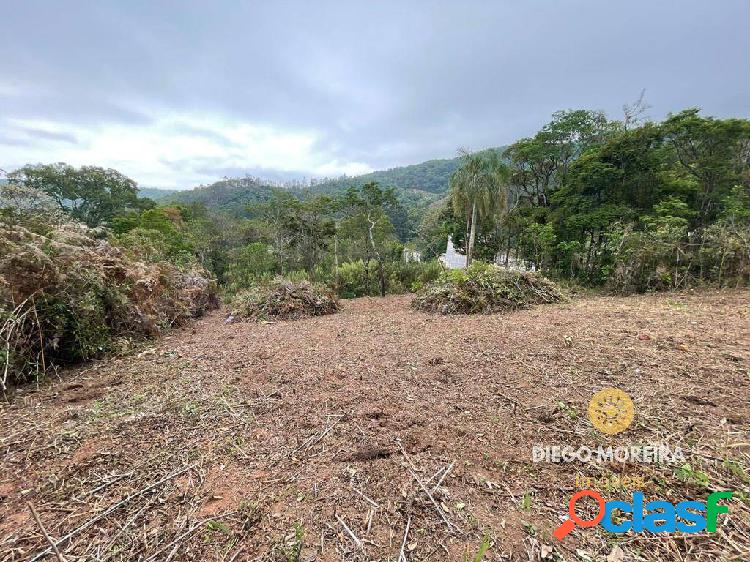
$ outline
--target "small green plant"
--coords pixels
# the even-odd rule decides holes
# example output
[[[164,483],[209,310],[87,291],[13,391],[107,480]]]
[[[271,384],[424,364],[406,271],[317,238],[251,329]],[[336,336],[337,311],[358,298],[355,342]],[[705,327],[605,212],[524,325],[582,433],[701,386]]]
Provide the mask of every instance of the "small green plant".
[[[471,557],[471,562],[482,562],[483,559],[491,544],[489,535],[485,534],[480,545],[479,549],[476,554],[472,559]],[[469,555],[467,554],[463,557],[464,562],[469,562]]]
[[[521,509],[525,511],[529,511],[532,506],[532,493],[528,491],[523,494],[520,504]]]
[[[206,523],[207,530],[212,531],[216,531],[221,532],[228,535],[230,531],[228,526],[223,522],[219,521],[211,520]]]
[[[212,543],[220,540],[219,535],[230,535],[231,532],[227,524],[221,521],[213,520],[206,521],[206,531],[203,536],[203,542],[206,544]]]
[[[576,420],[579,415],[575,407],[567,404],[563,401],[558,401],[558,407],[568,418],[572,420]]]
[[[186,417],[193,418],[197,417],[200,412],[200,408],[198,403],[192,401],[188,401],[183,405],[182,412]]]
[[[723,462],[724,467],[728,469],[732,474],[740,479],[746,483],[750,484],[750,477],[742,466],[737,461],[727,458]]]
[[[256,502],[246,500],[242,500],[238,507],[238,512],[243,519],[243,530],[248,531],[259,523],[262,518],[262,513],[259,506]]]
[[[277,542],[273,549],[274,561],[283,562],[299,562],[303,545],[304,533],[304,528],[300,522],[295,523],[293,531]]]
[[[694,483],[701,486],[708,486],[709,482],[709,478],[707,474],[699,470],[695,470],[690,464],[684,464],[676,470],[676,476],[681,480],[687,483]]]

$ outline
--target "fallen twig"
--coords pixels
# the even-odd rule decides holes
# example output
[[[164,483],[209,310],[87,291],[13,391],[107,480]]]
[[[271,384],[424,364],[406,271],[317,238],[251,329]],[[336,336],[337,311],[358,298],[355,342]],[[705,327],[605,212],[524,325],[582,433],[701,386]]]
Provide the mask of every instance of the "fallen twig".
[[[368,503],[373,507],[376,508],[380,508],[379,504],[370,498],[361,491],[355,487],[353,486],[352,485],[352,490],[353,490],[358,494]]]
[[[460,528],[449,521],[438,503],[434,498],[431,492],[426,487],[416,473],[416,470],[402,445],[400,439],[396,439],[397,443],[408,464],[411,475],[416,480],[420,487],[428,497],[435,508],[440,517],[447,526],[449,530],[454,530],[452,529],[460,530]]]
[[[88,528],[101,519],[105,517],[136,498],[155,488],[160,485],[193,468],[196,464],[191,464],[176,471],[166,476],[154,483],[130,495],[101,512],[61,538],[54,545],[59,546],[65,543],[81,532]],[[54,550],[50,547],[31,558],[28,562],[35,562],[43,558]]]
[[[157,556],[171,547],[173,548],[165,562],[171,559],[175,555],[180,544],[183,540],[210,521],[226,516],[235,512],[225,512],[225,513],[203,519],[178,536],[176,539],[159,549],[146,559],[145,562],[150,562],[156,559]]]
[[[448,475],[451,471],[455,464],[454,460],[447,468],[438,481],[434,487],[433,486],[432,493],[433,493],[439,488],[444,480]]]
[[[49,543],[57,558],[59,562],[66,562],[66,560],[62,554],[59,550],[57,545],[54,541],[50,536],[43,525],[38,514],[31,503],[27,501],[27,505],[31,512],[33,517],[45,538]]]
[[[337,513],[335,516],[338,521],[344,528],[347,533],[359,549],[363,548],[363,543],[354,533],[347,525],[341,517]]]
[[[345,416],[342,414],[337,416],[337,419],[332,423],[321,433],[317,435],[314,435],[305,440],[303,443],[288,454],[288,457],[292,457],[297,453],[301,451],[309,448],[321,441]]]
[[[405,551],[406,544],[409,531],[410,529],[411,517],[409,514],[407,522],[400,552],[397,562],[408,562],[406,558]]]

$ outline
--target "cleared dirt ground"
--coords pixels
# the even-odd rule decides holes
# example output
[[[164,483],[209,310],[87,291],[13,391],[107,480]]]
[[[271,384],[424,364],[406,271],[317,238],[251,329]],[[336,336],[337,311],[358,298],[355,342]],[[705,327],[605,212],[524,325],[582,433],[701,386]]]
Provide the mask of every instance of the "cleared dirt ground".
[[[564,518],[577,476],[627,475],[644,478],[647,498],[704,500],[712,489],[749,493],[750,483],[750,292],[735,291],[621,298],[591,297],[504,315],[445,318],[411,311],[408,297],[351,300],[338,315],[292,322],[227,324],[219,312],[130,355],[62,373],[51,385],[21,389],[9,404],[0,405],[0,560],[26,560],[46,551],[48,544],[26,503],[33,504],[46,531],[55,539],[70,537],[59,547],[64,560],[389,560],[428,561],[473,559],[485,536],[490,541],[486,560],[750,560],[750,506],[736,493],[717,533],[687,536],[611,535],[599,529],[577,529],[560,544],[550,534]],[[627,445],[658,441],[685,448],[689,467],[637,464],[532,463],[532,445]],[[593,429],[585,411],[594,391],[615,386],[631,394],[637,411],[634,424],[624,433],[610,438]],[[622,490],[603,491],[606,498],[627,498]]]

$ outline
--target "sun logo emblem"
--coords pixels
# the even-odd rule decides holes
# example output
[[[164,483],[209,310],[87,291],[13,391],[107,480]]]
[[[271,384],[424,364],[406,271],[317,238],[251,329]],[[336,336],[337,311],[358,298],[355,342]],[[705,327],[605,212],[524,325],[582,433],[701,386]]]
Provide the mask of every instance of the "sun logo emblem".
[[[592,398],[588,406],[588,415],[593,425],[600,431],[607,434],[612,435],[622,432],[629,427],[634,418],[634,405],[629,395],[621,390],[614,388],[606,388],[596,393]]]

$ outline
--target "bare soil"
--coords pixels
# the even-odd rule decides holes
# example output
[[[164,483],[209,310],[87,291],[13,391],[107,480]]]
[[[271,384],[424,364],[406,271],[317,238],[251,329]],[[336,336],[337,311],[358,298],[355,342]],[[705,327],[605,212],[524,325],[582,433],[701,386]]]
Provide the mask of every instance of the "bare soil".
[[[750,291],[726,291],[619,298],[591,297],[504,315],[446,317],[411,311],[408,296],[346,301],[340,314],[279,323],[227,323],[219,311],[129,356],[105,360],[66,372],[40,388],[26,387],[0,407],[0,560],[31,560],[50,546],[27,507],[31,502],[52,540],[70,536],[59,548],[65,560],[135,560],[398,561],[473,560],[485,536],[490,545],[485,560],[749,560],[750,551]],[[574,530],[562,543],[550,536],[565,516],[577,476],[642,476],[648,499],[703,500],[713,490],[737,491],[716,533],[691,535],[613,535],[596,528]],[[533,463],[533,445],[630,445],[652,441],[683,447],[690,467],[633,463]],[[635,402],[636,420],[627,431],[610,438],[594,429],[585,413],[592,394],[608,386],[627,391]],[[606,498],[627,498],[624,489],[602,490]]]

